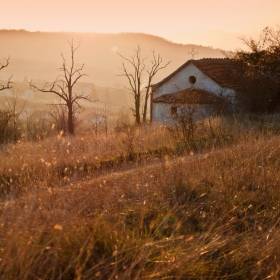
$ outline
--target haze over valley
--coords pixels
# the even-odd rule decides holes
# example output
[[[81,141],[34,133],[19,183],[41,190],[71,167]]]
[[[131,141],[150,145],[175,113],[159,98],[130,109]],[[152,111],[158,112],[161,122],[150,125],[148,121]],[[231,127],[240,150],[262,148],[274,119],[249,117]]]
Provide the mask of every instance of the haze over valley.
[[[25,106],[38,110],[49,110],[48,104],[57,102],[55,95],[50,93],[46,94],[40,92],[36,93],[29,89],[28,83],[32,80],[43,86],[45,81],[52,82],[57,76],[61,74],[58,70],[62,64],[62,53],[67,62],[70,58],[70,49],[69,42],[72,42],[76,46],[80,45],[75,54],[75,62],[79,66],[84,65],[84,73],[86,74],[77,85],[76,90],[82,92],[86,92],[90,94],[94,100],[99,100],[99,102],[89,103],[84,103],[85,110],[81,116],[84,118],[89,118],[91,108],[106,105],[110,106],[112,111],[116,113],[121,110],[125,111],[131,116],[128,109],[131,105],[132,101],[129,91],[124,87],[127,86],[127,80],[123,77],[117,76],[120,74],[119,69],[123,60],[118,53],[126,57],[133,55],[134,50],[139,45],[143,51],[143,56],[151,59],[152,51],[162,56],[164,62],[172,61],[169,65],[160,71],[155,77],[153,81],[155,83],[167,76],[185,62],[192,58],[191,51],[195,51],[194,57],[197,59],[207,57],[223,57],[221,50],[199,45],[174,43],[163,38],[147,34],[137,33],[126,33],[112,34],[90,33],[52,32],[31,32],[23,30],[0,30],[0,39],[6,43],[0,45],[0,52],[5,57],[10,57],[10,63],[8,68],[1,72],[0,80],[7,80],[12,74],[14,85],[14,90],[7,90],[1,93],[3,101],[3,95],[15,93],[24,100],[26,99]],[[144,77],[143,89],[146,81]]]
[[[118,69],[121,65],[122,59],[117,52],[125,56],[129,56],[133,54],[133,50],[139,45],[141,46],[144,56],[151,56],[151,51],[154,50],[163,57],[163,60],[172,62],[169,66],[157,75],[156,80],[159,81],[186,61],[192,58],[190,52],[195,46],[195,59],[207,57],[224,57],[220,50],[209,47],[190,44],[187,45],[174,43],[163,38],[151,35],[138,33],[121,33],[117,34],[54,32],[30,32],[22,30],[0,30],[0,39],[6,44],[0,44],[0,53],[4,56],[10,56],[11,58],[9,69],[3,73],[1,71],[1,77],[8,78],[12,72],[14,80],[21,81],[26,77],[29,79],[36,79],[51,80],[55,78],[58,72],[56,71],[62,64],[61,52],[66,58],[69,57],[69,42],[73,41],[76,46],[80,44],[75,56],[76,63],[85,64],[84,71],[88,76],[83,78],[83,81],[92,83],[102,86],[110,86],[118,84],[123,84],[124,81],[116,75],[119,73]]]

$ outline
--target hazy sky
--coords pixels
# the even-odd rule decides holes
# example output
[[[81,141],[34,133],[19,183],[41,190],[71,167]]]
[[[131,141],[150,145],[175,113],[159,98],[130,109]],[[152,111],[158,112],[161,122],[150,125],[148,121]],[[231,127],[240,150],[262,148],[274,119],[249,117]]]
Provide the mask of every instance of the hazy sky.
[[[258,34],[266,26],[274,26],[280,23],[280,0],[0,0],[0,29],[25,29],[31,31],[74,31],[114,33],[123,32],[140,32],[154,34],[179,43],[192,43],[224,48],[236,48],[240,42],[236,37],[244,35],[248,36]]]

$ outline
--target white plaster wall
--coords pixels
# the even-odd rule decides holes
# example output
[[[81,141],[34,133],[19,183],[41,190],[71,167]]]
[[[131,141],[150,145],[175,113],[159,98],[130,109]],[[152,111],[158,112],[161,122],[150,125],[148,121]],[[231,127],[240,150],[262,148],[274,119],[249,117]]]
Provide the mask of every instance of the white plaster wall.
[[[192,63],[188,65],[179,72],[175,74],[172,78],[165,83],[159,87],[155,89],[154,95],[154,99],[164,94],[168,94],[177,92],[180,90],[184,90],[184,89],[192,87],[198,89],[206,90],[214,93],[218,93],[222,91],[223,89],[215,82],[206,75]],[[191,76],[195,76],[196,78],[196,83],[192,85],[189,81],[189,77]]]
[[[154,103],[153,106],[153,122],[155,123],[159,123],[163,124],[165,123],[169,123],[169,115],[171,106],[170,104],[162,103]]]
[[[165,125],[164,124],[168,125],[173,123],[173,121],[170,113],[171,111],[171,106],[176,106],[175,104],[173,105],[165,103],[154,103],[153,114],[153,123],[161,124]],[[198,120],[206,117],[207,116],[211,115],[211,114],[213,110],[212,106],[207,104],[205,105],[195,105],[197,110],[195,114],[194,115],[194,120]],[[185,106],[183,105],[177,105],[178,109],[177,113],[180,114],[180,106]]]

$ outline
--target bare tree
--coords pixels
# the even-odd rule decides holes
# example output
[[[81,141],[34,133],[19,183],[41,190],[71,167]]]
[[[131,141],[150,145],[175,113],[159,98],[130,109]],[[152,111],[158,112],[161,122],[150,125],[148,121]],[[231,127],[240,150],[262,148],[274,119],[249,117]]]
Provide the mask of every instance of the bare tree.
[[[108,122],[109,116],[113,115],[112,114],[110,106],[109,106],[105,104],[104,105],[101,111],[101,115],[103,119],[103,125],[104,131],[106,135],[107,138],[108,135],[108,124],[109,126]]]
[[[152,52],[152,56],[151,65],[150,67],[146,67],[145,70],[147,72],[148,76],[148,81],[146,87],[146,91],[144,97],[143,116],[142,120],[144,124],[145,123],[146,123],[147,112],[148,104],[148,100],[151,94],[150,89],[153,77],[157,74],[158,71],[167,67],[171,62],[172,61],[168,61],[165,65],[161,66],[162,62],[162,56],[161,58],[160,54],[156,55],[154,49]]]
[[[19,140],[21,138],[22,134],[22,129],[23,123],[21,119],[20,118],[22,114],[25,107],[25,100],[21,103],[20,100],[18,96],[18,92],[14,92],[13,96],[9,97],[5,96],[5,103],[4,107],[6,112],[10,115],[10,122],[8,134],[6,131],[7,142],[15,142]]]
[[[93,117],[89,122],[93,128],[94,131],[97,136],[99,129],[100,125],[101,127],[102,120],[101,113],[99,108],[93,108],[92,113],[92,117]]]
[[[97,135],[100,127],[104,127],[103,128],[107,138],[108,134],[108,119],[112,114],[110,107],[110,106],[106,105],[105,103],[104,106],[99,108],[94,108],[92,112],[93,119],[89,122],[92,126],[96,135]]]
[[[177,140],[181,141],[187,144],[194,138],[194,133],[197,127],[195,121],[195,116],[198,112],[198,108],[197,104],[191,104],[185,103],[187,104],[176,105],[171,107],[170,116],[170,117],[172,121],[172,126],[168,126],[168,129],[173,137]]]
[[[131,108],[134,114],[137,126],[141,124],[141,108],[143,96],[143,89],[145,88],[144,81],[144,72],[148,73],[148,82],[144,96],[144,100],[142,121],[146,122],[147,111],[148,103],[148,99],[150,95],[150,88],[153,78],[158,71],[166,67],[170,62],[167,63],[163,66],[161,66],[162,62],[162,58],[160,55],[156,56],[153,50],[153,58],[151,61],[151,67],[147,67],[145,64],[146,58],[142,58],[141,47],[138,44],[138,48],[134,49],[134,55],[127,58],[118,53],[121,58],[123,58],[122,66],[120,69],[121,74],[118,76],[122,76],[126,77],[129,83],[129,87],[125,87],[132,93],[134,106]],[[126,61],[132,69],[131,72],[128,68],[125,64]]]
[[[49,112],[51,116],[54,123],[54,127],[57,132],[58,133],[62,135],[67,131],[67,128],[68,124],[67,123],[68,117],[67,107],[62,104],[54,104],[56,105],[51,105],[52,107],[50,112]],[[76,127],[75,124],[75,116],[74,119],[74,127]]]
[[[12,87],[12,81],[11,83],[12,75],[8,80],[6,85],[0,85],[0,91],[7,89],[11,89]],[[9,59],[10,59],[8,56],[7,60],[6,58],[4,63],[0,63],[0,71],[5,68],[9,65]]]
[[[10,120],[12,117],[11,113],[7,111],[3,110],[0,109],[0,144],[4,143],[6,139],[6,133]]]
[[[52,120],[50,119],[50,115],[45,111],[39,111],[35,109],[34,108],[33,112],[30,112],[26,119],[26,138],[30,141],[39,141],[44,139],[52,134],[53,130]]]
[[[75,130],[74,113],[74,105],[81,109],[83,108],[80,103],[81,100],[85,100],[91,102],[90,94],[84,95],[83,93],[79,94],[74,91],[74,87],[80,78],[87,75],[82,73],[83,68],[84,64],[80,67],[76,68],[74,59],[75,51],[79,48],[80,44],[76,47],[74,47],[73,42],[69,42],[71,49],[71,61],[69,69],[68,67],[67,69],[65,57],[61,54],[63,62],[62,67],[58,69],[63,73],[57,77],[55,81],[50,83],[48,82],[45,83],[44,87],[41,88],[37,86],[31,81],[29,86],[36,91],[39,91],[45,93],[53,93],[58,96],[62,103],[57,104],[59,106],[63,105],[66,106],[68,111],[67,126],[69,134],[74,135]]]
[[[25,105],[25,101],[21,102],[18,96],[18,94],[13,91],[13,95],[8,97],[5,95],[3,100],[0,105],[0,143],[17,142],[22,136],[23,122],[21,118]]]
[[[121,108],[119,112],[114,116],[118,117],[116,119],[116,123],[114,128],[115,132],[119,133],[123,132],[130,126],[130,122],[128,113],[124,111],[125,107]]]
[[[140,113],[141,103],[141,81],[143,72],[145,68],[145,57],[143,60],[141,57],[141,49],[139,45],[138,45],[137,49],[134,50],[134,55],[129,58],[125,58],[125,57],[118,53],[120,56],[132,66],[133,71],[132,73],[128,72],[128,70],[123,61],[122,64],[122,68],[120,69],[121,73],[119,76],[123,76],[127,78],[129,83],[129,87],[125,87],[129,90],[130,90],[133,97],[134,106],[131,108],[134,114],[136,123],[138,125],[142,124],[141,123],[141,117]]]

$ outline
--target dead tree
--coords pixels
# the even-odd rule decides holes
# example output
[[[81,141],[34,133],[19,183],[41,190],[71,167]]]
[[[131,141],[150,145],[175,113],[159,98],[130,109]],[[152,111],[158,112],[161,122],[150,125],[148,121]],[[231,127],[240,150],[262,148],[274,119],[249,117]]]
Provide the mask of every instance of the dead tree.
[[[95,133],[95,135],[97,135],[102,122],[102,120],[101,113],[99,108],[93,108],[92,113],[92,117],[93,117],[89,122],[93,129]]]
[[[168,127],[169,132],[170,130],[172,136],[177,140],[181,141],[187,144],[191,143],[190,142],[194,137],[194,133],[197,127],[195,121],[195,116],[198,112],[198,108],[197,104],[190,104],[186,103],[186,104],[175,105],[174,107],[171,107],[170,116],[171,122],[172,120],[172,125]],[[177,108],[173,112],[172,108]]]
[[[14,91],[13,96],[9,97],[5,96],[5,101],[4,99],[3,106],[4,110],[10,118],[8,124],[8,128],[5,133],[5,141],[8,142],[16,142],[21,138],[22,134],[22,129],[23,123],[20,117],[22,115],[23,111],[25,108],[25,101],[21,104],[18,96],[18,92]]]
[[[62,104],[56,104],[52,105],[51,103],[51,107],[52,107],[49,113],[51,116],[54,123],[54,128],[57,132],[59,134],[63,135],[66,133],[68,125],[68,114],[67,107]],[[73,117],[74,127],[77,128],[75,121],[76,121],[75,112]]]
[[[134,114],[137,126],[141,124],[141,109],[144,96],[144,102],[142,116],[142,121],[146,122],[147,111],[148,103],[148,99],[150,95],[150,88],[153,78],[158,71],[166,67],[170,62],[167,63],[163,66],[161,66],[162,62],[162,58],[160,55],[156,56],[153,50],[153,58],[151,61],[151,67],[147,67],[145,64],[146,58],[142,58],[141,47],[138,45],[137,49],[134,49],[134,55],[128,58],[125,57],[118,53],[121,58],[123,58],[122,66],[119,71],[122,72],[118,75],[126,77],[129,83],[129,87],[125,87],[132,93],[134,106],[131,108]],[[148,82],[145,86],[144,81],[144,72],[148,73]],[[132,69],[131,71],[125,64],[125,60]],[[143,97],[143,90],[146,85],[146,90]]]
[[[112,113],[110,107],[111,106],[109,106],[105,104],[104,104],[103,108],[101,108],[100,114],[101,112],[101,116],[103,119],[103,125],[104,131],[106,135],[107,138],[108,135],[108,131],[109,125],[108,120],[110,115],[111,117]]]
[[[142,84],[141,86],[142,75],[145,68],[145,64],[144,63],[146,58],[142,59],[141,56],[141,49],[139,45],[134,51],[134,55],[129,58],[125,58],[125,57],[118,53],[124,60],[128,62],[131,67],[132,65],[132,74],[127,68],[124,62],[122,62],[122,67],[120,68],[121,74],[118,76],[122,76],[126,77],[129,83],[129,87],[125,87],[129,90],[130,90],[133,97],[133,100],[134,106],[131,108],[134,114],[136,123],[138,125],[142,124],[141,123],[141,111],[140,113],[141,105],[141,98]]]
[[[145,93],[144,96],[143,115],[142,121],[144,122],[142,123],[146,123],[147,112],[148,104],[148,100],[150,96],[150,89],[153,77],[157,74],[158,71],[165,68],[169,65],[171,61],[167,62],[165,65],[161,66],[162,62],[162,56],[161,58],[160,54],[156,55],[154,49],[152,52],[153,59],[152,57],[151,63],[151,67],[146,67],[145,70],[147,72],[148,76],[148,80]]]
[[[107,105],[105,103],[104,106],[99,108],[94,108],[92,112],[93,119],[89,122],[92,126],[96,135],[97,135],[100,127],[103,127],[106,137],[108,136],[108,127],[109,129],[108,119],[112,114],[110,107],[110,106]]]
[[[6,140],[6,132],[9,125],[10,119],[12,118],[12,114],[11,116],[10,112],[3,110],[0,109],[0,144],[4,143]]]
[[[12,75],[8,80],[6,84],[7,85],[0,85],[0,91],[7,89],[11,89],[12,87],[12,81],[11,83]],[[7,60],[6,58],[4,63],[0,63],[0,71],[5,68],[9,65],[9,59],[10,59],[8,56]]]
[[[84,95],[83,93],[79,94],[73,90],[76,84],[82,77],[87,75],[82,73],[83,68],[84,64],[80,67],[76,68],[75,65],[74,56],[76,51],[80,45],[74,48],[73,42],[70,42],[71,54],[71,62],[69,68],[67,68],[66,61],[62,53],[61,55],[63,62],[62,67],[58,69],[63,73],[57,77],[55,81],[50,83],[46,82],[44,86],[41,88],[37,86],[31,81],[30,84],[30,88],[44,93],[53,93],[59,97],[61,103],[56,105],[60,106],[63,105],[67,107],[68,115],[67,122],[68,134],[74,135],[75,130],[74,113],[74,105],[81,109],[83,108],[80,103],[81,100],[85,100],[91,102],[93,102],[90,97],[90,94]]]

